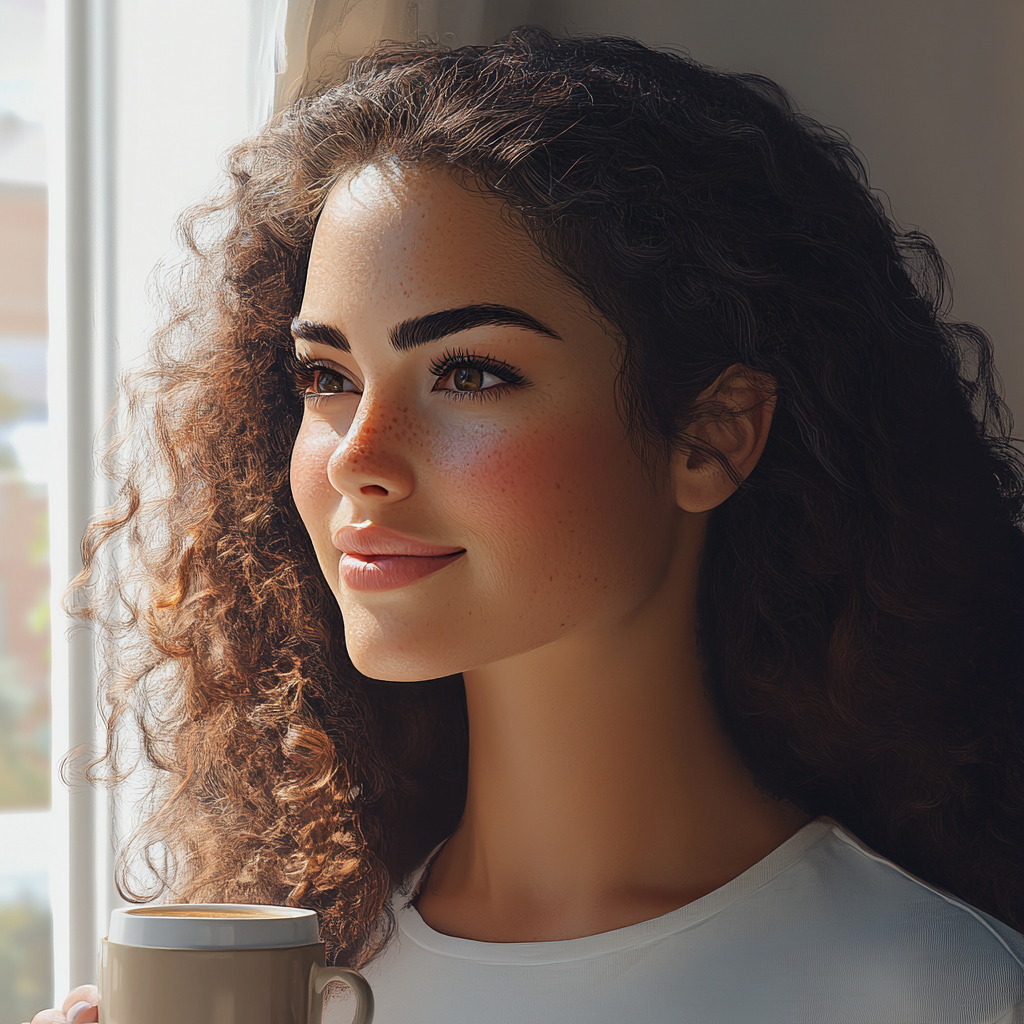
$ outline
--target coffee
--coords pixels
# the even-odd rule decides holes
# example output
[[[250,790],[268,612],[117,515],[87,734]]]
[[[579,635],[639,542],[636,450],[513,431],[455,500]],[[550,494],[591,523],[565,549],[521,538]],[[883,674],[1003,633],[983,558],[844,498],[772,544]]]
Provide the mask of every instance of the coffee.
[[[265,908],[253,906],[220,906],[206,905],[200,906],[184,905],[158,906],[127,909],[125,913],[141,917],[213,918],[220,919],[279,919],[288,916],[273,908]]]
[[[112,913],[109,940],[120,944],[149,948],[178,949],[238,949],[277,948],[315,944],[320,941],[316,912],[301,908],[228,904],[177,904],[116,910]]]
[[[299,908],[249,905],[190,904],[140,907],[113,911],[109,937],[103,941],[101,954],[100,1017],[102,1024],[266,1024],[315,1024],[321,1020],[324,987],[338,981],[353,989],[357,1003],[353,1024],[371,1024],[374,1002],[368,985],[358,972],[342,967],[327,969],[315,912]]]

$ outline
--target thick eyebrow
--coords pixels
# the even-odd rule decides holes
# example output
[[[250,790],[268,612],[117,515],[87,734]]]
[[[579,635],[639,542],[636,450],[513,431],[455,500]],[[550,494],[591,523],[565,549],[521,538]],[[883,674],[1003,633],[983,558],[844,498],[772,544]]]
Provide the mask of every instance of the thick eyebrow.
[[[394,348],[403,351],[464,331],[480,326],[491,325],[520,327],[560,341],[560,336],[549,327],[524,311],[511,307],[493,304],[480,304],[445,310],[410,319],[401,323],[390,331],[390,340]]]
[[[492,304],[478,304],[441,311],[410,319],[399,324],[388,333],[392,346],[401,352],[475,327],[489,325],[520,327],[560,341],[560,336],[552,329],[534,317],[514,307]],[[336,348],[347,353],[351,351],[350,344],[342,332],[328,324],[296,317],[291,322],[291,333],[295,339]]]
[[[295,317],[291,323],[291,334],[295,340],[303,340],[336,348],[347,353],[351,352],[350,344],[342,332],[331,326],[320,322],[302,319]]]

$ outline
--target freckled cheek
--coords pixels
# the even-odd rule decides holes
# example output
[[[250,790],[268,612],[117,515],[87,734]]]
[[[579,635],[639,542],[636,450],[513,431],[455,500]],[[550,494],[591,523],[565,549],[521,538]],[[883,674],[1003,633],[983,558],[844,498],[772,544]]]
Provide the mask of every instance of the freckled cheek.
[[[617,485],[615,467],[622,464],[617,440],[599,427],[591,430],[582,429],[579,420],[570,424],[555,421],[526,430],[495,432],[462,439],[446,446],[438,461],[452,515],[471,530],[508,537],[527,535],[533,547],[564,544],[570,536],[583,544],[606,530],[615,514],[609,501],[609,488]]]

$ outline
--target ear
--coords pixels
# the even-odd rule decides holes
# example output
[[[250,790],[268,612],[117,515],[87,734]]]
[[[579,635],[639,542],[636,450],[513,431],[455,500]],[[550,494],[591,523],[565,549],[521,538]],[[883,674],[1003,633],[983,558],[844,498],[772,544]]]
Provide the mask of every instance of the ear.
[[[713,509],[727,499],[754,468],[764,449],[775,406],[775,382],[769,375],[757,372],[741,364],[735,364],[722,373],[714,384],[698,397],[698,407],[704,411],[685,429],[687,433],[717,450],[727,460],[737,479],[732,479],[717,460],[699,451],[672,455],[671,470],[677,505],[685,511],[697,513]]]

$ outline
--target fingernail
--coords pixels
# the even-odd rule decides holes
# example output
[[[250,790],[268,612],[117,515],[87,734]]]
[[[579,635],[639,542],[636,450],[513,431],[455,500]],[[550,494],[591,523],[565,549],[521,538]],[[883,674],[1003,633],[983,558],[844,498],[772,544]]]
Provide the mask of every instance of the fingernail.
[[[85,1001],[80,1001],[72,1006],[67,1013],[67,1019],[71,1024],[75,1024],[78,1018],[84,1011],[92,1008],[92,1004]]]

